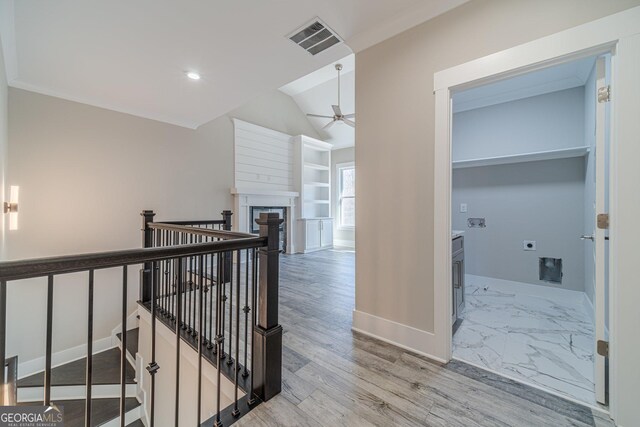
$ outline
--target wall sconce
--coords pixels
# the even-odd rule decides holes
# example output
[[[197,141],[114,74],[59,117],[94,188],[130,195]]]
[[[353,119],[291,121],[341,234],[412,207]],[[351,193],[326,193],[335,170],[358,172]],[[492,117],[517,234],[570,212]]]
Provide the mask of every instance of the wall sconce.
[[[4,202],[4,213],[9,213],[9,230],[18,230],[18,208],[19,190],[19,186],[10,186],[10,202]]]

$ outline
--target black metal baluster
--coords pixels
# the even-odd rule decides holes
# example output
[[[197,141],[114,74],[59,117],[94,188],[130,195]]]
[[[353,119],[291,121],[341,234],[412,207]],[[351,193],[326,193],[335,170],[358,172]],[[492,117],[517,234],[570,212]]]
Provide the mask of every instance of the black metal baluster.
[[[195,337],[200,334],[200,336],[203,332],[203,331],[201,327],[196,331],[196,306],[195,308],[196,300],[196,295],[194,292],[194,307],[192,317],[192,321],[193,327],[192,336]],[[196,240],[198,243],[202,243],[202,236],[196,236]],[[201,261],[200,263],[197,270],[195,271],[199,271],[203,269],[203,264]],[[192,279],[194,282],[196,289],[197,291],[198,289],[198,282],[197,284],[195,280],[193,280],[193,273],[192,275]],[[202,280],[200,280],[200,286],[204,285],[203,284]]]
[[[224,341],[223,328],[224,312],[221,311],[221,305],[223,302],[221,294],[221,288],[220,283],[218,283],[216,294],[216,333],[217,361],[216,365],[217,369],[216,396],[216,419],[214,425],[216,427],[222,427],[222,424],[220,416],[221,410],[221,367]],[[218,271],[223,275],[219,275],[218,278],[223,277],[224,273],[224,267],[219,255],[218,262]]]
[[[193,263],[194,257],[189,257],[188,262],[188,270],[189,268],[187,279],[185,291],[190,293],[185,295],[188,302],[187,311],[186,309],[185,318],[186,320],[183,329],[186,329],[187,333],[192,333],[194,325],[191,322],[192,297],[193,295]],[[185,235],[185,239],[189,244],[193,244],[193,234],[189,235]]]
[[[226,258],[226,253],[223,253],[221,259],[223,265],[221,269],[222,276],[218,276],[218,284],[221,288],[221,326],[220,328],[221,334],[224,338],[225,330],[225,318],[224,314],[226,313],[226,302],[227,298],[226,293],[226,269],[227,265]],[[224,352],[224,344],[221,349],[222,353],[218,357],[223,360],[226,356]]]
[[[190,301],[192,300],[192,310],[190,310],[189,321],[191,332],[192,337],[196,337],[196,334],[200,332],[196,330],[196,315],[197,291],[198,287],[196,278],[198,274],[197,261],[199,260],[195,257],[192,257],[192,261],[194,268],[190,274],[190,288],[191,292]],[[197,243],[197,236],[192,235],[191,240],[191,244]]]
[[[209,299],[210,297],[209,310],[209,326],[208,330],[209,334],[207,348],[210,349],[214,348],[213,339],[216,335],[212,335],[213,331],[213,327],[214,305],[213,303],[214,299],[214,287],[217,283],[217,276],[215,279],[216,282],[214,282],[214,272],[217,272],[214,268],[214,263],[215,259],[214,254],[211,254],[210,259],[210,292]]]
[[[176,337],[176,373],[175,396],[175,416],[174,425],[177,427],[179,420],[179,399],[180,377],[180,353],[181,335],[180,321],[182,314],[182,294],[179,290],[183,267],[183,263],[182,258],[178,258],[177,263],[177,269],[176,278],[178,291],[176,294],[176,299],[177,303],[176,307],[176,331],[175,329]]]
[[[169,296],[169,284],[171,279],[169,265],[166,259],[163,263],[163,285],[162,289],[161,310],[163,315],[169,316],[168,311],[168,302],[167,300]],[[167,230],[163,230],[162,233],[163,234],[162,243],[163,246],[167,246]]]
[[[94,270],[89,270],[88,297],[88,307],[87,314],[88,318],[87,339],[87,349],[86,372],[86,388],[85,411],[85,427],[91,427],[92,401],[92,363],[93,341],[93,319],[94,285]]]
[[[252,251],[252,261],[253,259],[252,267],[253,267],[251,307],[252,307],[251,336],[251,372],[249,393],[250,395],[248,402],[249,404],[253,404],[255,400],[253,392],[254,388],[254,354],[255,350],[254,343],[254,331],[256,323],[256,316],[257,312],[256,305],[257,283],[258,259],[255,247]]]
[[[239,356],[239,348],[240,344],[239,340],[240,336],[240,302],[241,268],[240,262],[241,258],[241,253],[238,249],[236,252],[236,262],[237,266],[236,273],[236,308],[235,313],[236,323],[235,346],[235,362],[236,364],[234,368],[234,409],[231,414],[236,417],[240,415],[240,412],[238,408],[238,384],[239,368],[238,364]]]
[[[126,396],[126,372],[127,360],[126,356],[127,330],[127,278],[128,280],[127,271],[127,267],[126,264],[123,268],[123,276],[122,280],[123,284],[122,289],[122,328],[121,343],[122,347],[121,356],[121,368],[120,383],[121,387],[120,394],[120,426],[125,427]]]
[[[2,368],[0,371],[0,384],[5,385],[7,379],[5,373],[6,353],[6,315],[7,299],[6,301],[7,293],[7,281],[0,281],[0,365]],[[0,389],[0,405],[5,406],[5,388],[3,385]]]
[[[248,302],[249,292],[249,272],[250,258],[249,249],[247,249],[245,254],[246,258],[245,273],[245,284],[244,288],[245,294],[245,302],[243,310],[244,314],[245,331],[244,338],[244,367],[242,376],[245,378],[248,376],[247,361],[248,353],[248,315],[250,310]]]
[[[51,357],[52,353],[52,340],[53,306],[53,286],[54,280],[53,275],[48,275],[47,296],[47,314],[46,337],[45,369],[44,384],[44,406],[50,406],[51,402],[51,369],[52,361]],[[4,364],[1,368],[4,369]]]
[[[156,262],[153,263],[153,273],[151,291],[151,363],[146,367],[151,377],[150,392],[150,427],[154,427],[155,413],[155,375],[159,368],[156,362],[156,299],[157,295],[156,291],[158,286],[159,278],[159,269]],[[161,275],[164,276],[164,271]]]
[[[171,291],[170,297],[171,319],[175,321],[178,326],[180,322],[180,318],[177,315],[177,296],[179,289],[179,284],[175,282],[177,282],[177,278],[179,277],[175,271],[175,262],[171,264],[172,273],[171,274],[172,282],[170,291]],[[177,237],[177,233],[173,232],[172,240],[172,244],[175,246],[178,242]]]
[[[200,254],[199,261],[199,286],[198,321],[198,373],[197,412],[197,426],[200,426],[201,422],[202,381],[202,355],[203,341],[202,343],[203,336],[202,332],[203,328],[203,315],[204,280],[203,282],[204,276],[203,270],[204,264],[204,257]]]
[[[229,309],[229,341],[229,346],[227,364],[229,366],[233,364],[232,352],[233,332],[233,290],[234,286],[233,271],[233,264],[230,264],[231,270],[229,276],[229,302],[230,300]],[[227,252],[226,255],[233,259],[233,252]],[[239,268],[239,264],[237,263],[237,264]]]

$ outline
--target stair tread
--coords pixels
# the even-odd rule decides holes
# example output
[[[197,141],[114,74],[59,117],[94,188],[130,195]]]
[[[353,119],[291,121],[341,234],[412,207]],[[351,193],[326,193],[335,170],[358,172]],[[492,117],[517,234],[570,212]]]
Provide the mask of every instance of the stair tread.
[[[119,398],[99,398],[97,399],[92,399],[92,426],[100,426],[107,422],[119,417],[119,408],[120,402]],[[57,400],[52,403],[64,407],[64,423],[65,427],[83,427],[85,416],[85,399],[76,399],[72,400]],[[136,398],[126,398],[125,403],[126,412],[134,409],[141,405]],[[41,401],[37,402],[22,402],[17,405],[21,406],[42,405]],[[132,425],[138,426],[134,422]]]
[[[127,425],[126,427],[145,427],[142,421],[141,420],[137,420],[132,423]]]
[[[121,353],[119,348],[113,348],[93,355],[93,374],[92,385],[120,384],[120,373]],[[52,371],[52,386],[63,386],[82,385],[86,384],[86,357],[51,369]],[[40,387],[44,386],[44,373],[40,372],[18,380],[18,387]],[[126,372],[126,381],[129,385],[134,383],[135,373],[134,368],[127,361]]]
[[[127,350],[134,358],[138,350],[138,346],[139,328],[135,328],[133,329],[127,330]],[[120,341],[122,333],[115,334]]]

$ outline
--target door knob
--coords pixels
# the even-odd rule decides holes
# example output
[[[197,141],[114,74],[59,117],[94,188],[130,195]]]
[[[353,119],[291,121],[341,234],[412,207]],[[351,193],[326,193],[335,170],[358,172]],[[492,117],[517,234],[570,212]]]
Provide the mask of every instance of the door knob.
[[[589,240],[594,241],[594,236],[592,235],[583,235],[579,238],[582,240]]]

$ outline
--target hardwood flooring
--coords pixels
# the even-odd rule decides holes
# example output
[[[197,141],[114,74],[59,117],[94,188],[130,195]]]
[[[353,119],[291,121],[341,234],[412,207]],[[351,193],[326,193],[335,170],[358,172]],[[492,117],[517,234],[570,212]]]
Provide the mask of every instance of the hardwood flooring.
[[[238,421],[236,425],[257,426],[310,426],[333,425],[360,426],[573,426],[614,426],[608,417],[585,407],[456,361],[444,366],[394,346],[351,331],[351,318],[354,305],[354,253],[342,251],[323,251],[312,254],[281,256],[280,322],[284,328],[283,345],[283,388],[281,394],[262,404]]]

